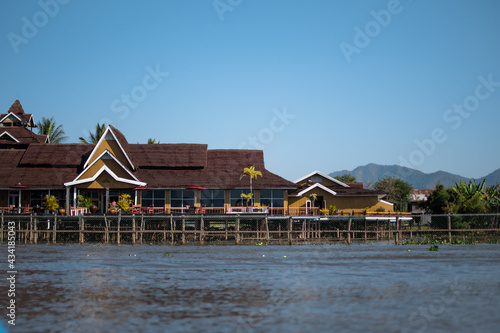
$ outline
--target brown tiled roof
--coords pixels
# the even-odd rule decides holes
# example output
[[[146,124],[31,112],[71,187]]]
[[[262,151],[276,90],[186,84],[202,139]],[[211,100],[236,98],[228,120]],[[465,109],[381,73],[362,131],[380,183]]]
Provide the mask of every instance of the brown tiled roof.
[[[19,100],[16,100],[12,105],[9,110],[7,114],[2,114],[0,115],[0,119],[1,119],[7,115],[8,113],[12,113],[14,114],[22,120],[20,121],[29,121],[32,116],[32,114],[25,114],[25,113]]]
[[[5,132],[8,132],[12,136],[18,140],[20,144],[41,143],[45,143],[47,136],[45,135],[41,135],[33,133],[32,131],[22,126],[14,126],[10,127],[0,127],[0,135]],[[13,141],[9,138],[2,136],[0,139],[0,143],[12,143]]]
[[[270,172],[264,168],[263,151],[241,150],[207,150],[207,167],[202,169],[194,170],[163,170],[141,169],[134,174],[142,181],[146,182],[148,186],[160,188],[185,188],[196,184],[206,188],[249,188],[249,181],[248,177],[240,178],[244,168],[255,164],[257,170],[261,171],[263,176],[253,180],[253,188],[296,188],[295,184]]]
[[[3,169],[13,169],[13,172],[14,171],[25,152],[25,149],[0,149],[0,161],[1,159],[0,168]]]
[[[165,169],[180,168],[193,169],[204,168],[207,164],[207,144],[129,144],[125,151],[136,167],[143,168],[161,168]]]
[[[74,179],[77,175],[77,168],[40,167],[19,167],[15,168],[0,168],[0,188],[8,188],[14,186],[18,183],[23,183],[21,184],[27,186],[30,188],[64,188],[64,182]]]
[[[355,187],[351,187],[347,188],[343,187],[325,186],[338,194],[336,195],[339,196],[383,196],[387,194],[378,191],[367,189],[361,188],[357,186]],[[305,189],[304,187],[299,189],[289,192],[289,195],[293,196],[304,190]]]
[[[31,144],[26,150],[26,152],[20,161],[20,166],[67,166],[78,167],[84,163],[87,156],[95,146],[92,144]]]

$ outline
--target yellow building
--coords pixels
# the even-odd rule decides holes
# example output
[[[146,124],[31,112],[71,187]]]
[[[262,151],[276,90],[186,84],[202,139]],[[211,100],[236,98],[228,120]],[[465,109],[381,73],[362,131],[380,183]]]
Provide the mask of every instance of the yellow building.
[[[366,211],[372,212],[379,211],[394,211],[393,204],[381,199],[387,194],[363,188],[363,183],[344,183],[319,171],[315,171],[295,181],[297,189],[288,193],[288,197],[290,214],[295,215],[299,215],[310,214],[311,210],[315,215],[321,212],[326,214],[338,213],[348,213],[353,212],[358,213]]]

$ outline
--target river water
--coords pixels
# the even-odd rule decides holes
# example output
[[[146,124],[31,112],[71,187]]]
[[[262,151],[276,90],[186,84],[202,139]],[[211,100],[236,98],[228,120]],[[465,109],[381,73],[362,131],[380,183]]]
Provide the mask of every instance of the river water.
[[[244,246],[162,246],[154,245],[128,246],[106,245],[16,245],[16,326],[7,325],[8,318],[3,314],[2,321],[10,332],[393,332],[499,332],[500,325],[500,245],[440,245],[438,251],[429,251],[429,246],[397,246],[390,244],[357,244],[350,245]],[[7,282],[2,285],[2,306],[8,305]],[[0,246],[5,258],[3,267],[7,267],[7,248],[5,244]]]

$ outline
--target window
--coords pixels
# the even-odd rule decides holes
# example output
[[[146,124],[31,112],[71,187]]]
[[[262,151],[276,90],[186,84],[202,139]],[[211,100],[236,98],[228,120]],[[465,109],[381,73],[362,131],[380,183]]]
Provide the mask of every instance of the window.
[[[247,200],[244,198],[240,198],[241,193],[245,193],[246,194],[250,193],[250,189],[238,189],[236,190],[231,190],[230,193],[230,205],[234,207],[237,206],[247,206]],[[252,199],[248,203],[249,206],[252,206],[254,201],[254,200],[253,196]]]
[[[31,190],[30,206],[35,207],[42,207],[46,195],[49,195],[49,191],[47,190]]]
[[[200,193],[201,197],[200,198],[200,202],[201,206],[210,207],[224,207],[225,199],[224,190],[202,190]]]
[[[165,207],[165,201],[166,203],[165,194],[165,190],[148,190],[146,191],[142,191],[141,194],[141,206],[144,207],[152,207],[150,206],[159,207]]]
[[[262,206],[277,207],[284,207],[284,191],[282,190],[277,190],[265,189],[261,190],[260,191],[260,203]]]
[[[171,199],[170,201],[171,207],[185,207],[188,205],[192,207],[194,207],[195,201],[194,190],[171,190]]]

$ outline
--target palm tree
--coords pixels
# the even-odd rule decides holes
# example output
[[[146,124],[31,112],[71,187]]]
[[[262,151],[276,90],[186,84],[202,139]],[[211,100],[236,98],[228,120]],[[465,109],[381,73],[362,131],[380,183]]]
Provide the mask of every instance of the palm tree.
[[[262,173],[259,171],[255,170],[255,165],[252,166],[248,168],[244,168],[243,173],[240,177],[240,181],[243,177],[248,176],[250,177],[250,192],[253,196],[252,185],[252,179],[257,179],[257,176],[261,176],[262,178]]]
[[[241,198],[246,199],[246,205],[248,208],[248,205],[252,198],[253,194],[254,193],[247,193],[249,194],[241,193],[240,196]]]
[[[257,179],[257,176],[261,176],[262,178],[262,173],[259,171],[255,170],[255,165],[252,166],[248,168],[244,168],[243,173],[240,177],[240,181],[243,177],[248,176],[250,177],[250,192],[253,193],[252,190],[252,179]]]
[[[37,124],[38,130],[38,134],[47,135],[50,143],[60,143],[68,139],[61,125],[57,126],[55,121],[53,117],[49,119],[42,117],[41,120]]]
[[[156,142],[156,139],[153,139],[149,138],[147,143],[150,144],[156,144],[161,142]]]
[[[104,133],[106,129],[106,125],[105,124],[99,125],[101,124],[97,123],[95,131],[95,133],[93,133],[89,131],[89,140],[86,139],[82,137],[79,137],[80,143],[89,144],[97,144]]]

